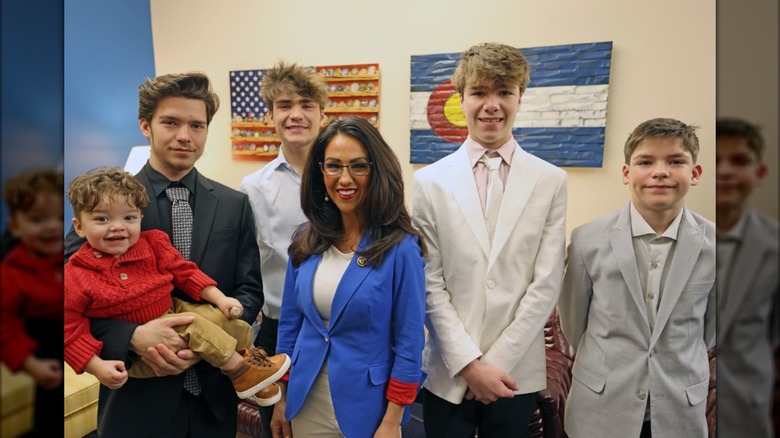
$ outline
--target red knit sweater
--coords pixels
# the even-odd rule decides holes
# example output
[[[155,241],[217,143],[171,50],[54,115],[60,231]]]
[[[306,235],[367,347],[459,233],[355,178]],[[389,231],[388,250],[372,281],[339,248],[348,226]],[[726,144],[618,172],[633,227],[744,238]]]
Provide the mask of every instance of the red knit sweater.
[[[142,231],[138,241],[122,257],[116,258],[96,250],[86,243],[71,257],[65,267],[65,361],[78,373],[82,373],[87,362],[102,350],[102,343],[91,336],[89,318],[101,318],[116,319],[141,324],[164,315],[172,305],[171,293],[174,286],[199,301],[201,292],[206,286],[217,285],[215,281],[198,269],[194,262],[185,260],[172,245],[167,234],[158,230]]]
[[[56,321],[61,321],[63,317],[63,255],[41,258],[31,254],[23,244],[19,243],[3,260],[0,266],[0,298],[0,359],[14,372],[20,369],[25,360],[36,351],[38,343],[27,335],[25,321],[29,318],[49,318]]]

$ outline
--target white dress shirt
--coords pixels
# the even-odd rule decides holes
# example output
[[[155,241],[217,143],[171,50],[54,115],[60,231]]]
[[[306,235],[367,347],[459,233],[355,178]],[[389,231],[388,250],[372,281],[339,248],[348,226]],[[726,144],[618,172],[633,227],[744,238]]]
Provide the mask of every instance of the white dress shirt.
[[[279,318],[284,281],[288,259],[288,250],[294,231],[307,220],[300,206],[301,177],[287,161],[282,148],[277,158],[267,164],[259,170],[245,177],[240,184],[240,190],[248,195],[255,221],[265,302],[262,313],[275,320]]]

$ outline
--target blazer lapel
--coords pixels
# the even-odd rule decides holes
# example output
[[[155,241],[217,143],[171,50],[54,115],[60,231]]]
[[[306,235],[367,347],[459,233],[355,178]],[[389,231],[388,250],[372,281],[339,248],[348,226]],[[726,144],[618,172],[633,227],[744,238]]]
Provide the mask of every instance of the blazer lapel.
[[[516,144],[505,188],[495,232],[490,252],[488,271],[511,235],[527,203],[541,174],[537,166],[532,166],[527,153]]]
[[[219,201],[216,196],[212,193],[214,188],[211,182],[197,173],[196,178],[195,209],[194,210],[191,250],[191,260],[199,265],[205,252],[205,250],[215,217]]]
[[[486,257],[490,255],[490,241],[488,236],[487,227],[481,207],[481,203],[474,179],[473,172],[465,147],[461,146],[451,157],[447,171],[457,175],[462,175],[462,177],[451,180],[451,193],[470,227]]]
[[[631,233],[629,205],[620,212],[615,224],[610,232],[610,238],[611,244],[615,257],[623,278],[636,305],[639,313],[642,317],[649,330],[650,326],[644,299],[643,292],[638,271],[632,242],[633,238]]]
[[[142,226],[142,230],[161,229],[161,223],[159,215],[159,211],[157,207],[157,203],[155,199],[155,192],[147,173],[148,162],[135,177],[145,186],[149,195],[150,199],[146,207],[143,211]],[[162,230],[166,232],[171,230]]]
[[[719,306],[719,320],[717,321],[719,334],[722,329],[725,334],[730,328],[731,324],[751,286],[752,281],[759,266],[760,257],[763,252],[763,244],[766,240],[765,235],[761,234],[762,227],[754,222],[754,214],[750,211],[745,230],[739,250],[736,252],[727,282],[727,287],[722,291],[729,296],[723,298],[728,302],[725,306]],[[744,250],[745,242],[754,242],[761,246]]]
[[[688,210],[684,209],[674,253],[670,266],[658,311],[655,327],[652,334],[650,346],[652,347],[659,337],[673,310],[689,278],[698,259],[703,244],[704,234],[701,229],[703,225],[696,224]]]
[[[318,254],[304,260],[300,265],[297,278],[304,280],[299,282],[300,290],[300,301],[302,305],[304,315],[317,330],[318,332],[324,336],[327,334],[324,324],[313,302],[313,283],[315,274],[322,258],[322,254]]]
[[[337,287],[332,303],[329,327],[331,329],[334,327],[350,299],[366,277],[373,269],[371,265],[361,266],[356,261],[361,257],[357,254],[364,249],[368,244],[367,234],[364,234],[356,252],[349,264]]]

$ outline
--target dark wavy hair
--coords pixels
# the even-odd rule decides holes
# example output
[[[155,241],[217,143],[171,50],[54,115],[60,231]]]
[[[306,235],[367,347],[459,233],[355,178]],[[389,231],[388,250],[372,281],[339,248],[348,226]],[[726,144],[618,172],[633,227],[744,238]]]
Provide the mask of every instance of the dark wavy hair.
[[[211,122],[220,105],[220,100],[213,90],[209,78],[202,72],[189,72],[180,74],[168,74],[146,79],[139,87],[139,101],[138,118],[150,122],[161,100],[167,97],[179,97],[203,101],[206,108],[207,126]]]
[[[341,212],[334,203],[325,201],[326,189],[319,163],[324,161],[325,148],[338,135],[345,135],[353,138],[362,144],[368,152],[369,159],[373,164],[371,168],[371,181],[362,207],[366,220],[364,233],[368,233],[370,245],[359,254],[366,257],[368,263],[377,266],[381,264],[384,253],[398,243],[408,234],[416,236],[424,258],[427,252],[423,237],[413,226],[405,204],[402,172],[398,158],[373,125],[363,118],[353,116],[330,123],[317,137],[310,152],[302,175],[301,198],[302,209],[309,221],[295,233],[290,249],[292,264],[297,266],[309,256],[322,253],[342,237],[344,233]]]

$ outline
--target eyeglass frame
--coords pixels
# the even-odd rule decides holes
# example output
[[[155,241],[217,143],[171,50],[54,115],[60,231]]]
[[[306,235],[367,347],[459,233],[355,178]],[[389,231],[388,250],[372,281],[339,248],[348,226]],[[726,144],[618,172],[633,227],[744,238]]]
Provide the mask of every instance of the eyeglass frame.
[[[343,169],[347,168],[350,175],[353,176],[365,176],[371,173],[371,169],[374,163],[372,162],[364,162],[350,163],[346,165],[342,165],[334,162],[319,162],[319,166],[322,172],[325,176],[336,177],[340,177],[343,173]],[[353,173],[352,165],[363,165],[368,164],[368,171],[364,174],[357,174]],[[325,167],[326,164],[340,167],[338,174],[330,174],[326,172]]]

